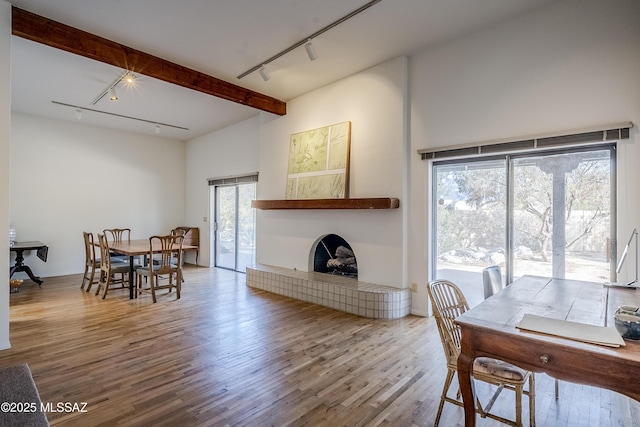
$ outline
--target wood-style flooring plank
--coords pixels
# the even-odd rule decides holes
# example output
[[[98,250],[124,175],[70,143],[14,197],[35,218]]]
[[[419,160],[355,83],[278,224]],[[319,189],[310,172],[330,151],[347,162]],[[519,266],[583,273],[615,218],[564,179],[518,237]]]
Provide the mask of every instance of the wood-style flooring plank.
[[[188,267],[181,299],[163,293],[154,305],[149,295],[129,301],[127,289],[112,291],[105,300],[80,290],[81,274],[46,279],[41,287],[26,280],[18,293],[10,295],[10,329],[11,349],[0,351],[0,367],[28,363],[43,402],[87,402],[86,413],[47,413],[51,426],[350,426],[379,426],[408,427],[433,425],[446,371],[444,356],[433,319],[411,316],[395,320],[367,319],[246,287],[244,275],[224,270]],[[560,400],[554,400],[554,379],[537,374],[537,426],[621,426],[640,427],[640,403],[609,391],[560,381]],[[446,403],[440,426],[463,426],[463,409]],[[513,417],[514,394],[504,391],[493,408],[505,417]],[[486,400],[491,388],[485,384],[477,384],[479,396]],[[478,426],[500,426],[494,420],[478,419]],[[525,400],[523,419],[528,420],[528,406]],[[449,395],[455,395],[455,382]]]

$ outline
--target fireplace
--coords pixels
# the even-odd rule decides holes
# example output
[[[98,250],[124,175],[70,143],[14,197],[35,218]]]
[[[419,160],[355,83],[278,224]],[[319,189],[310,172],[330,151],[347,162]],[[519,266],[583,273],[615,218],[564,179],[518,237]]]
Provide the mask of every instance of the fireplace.
[[[313,271],[318,272],[348,277],[358,279],[358,269],[355,254],[347,241],[343,238],[335,234],[327,234],[316,241],[312,248]]]

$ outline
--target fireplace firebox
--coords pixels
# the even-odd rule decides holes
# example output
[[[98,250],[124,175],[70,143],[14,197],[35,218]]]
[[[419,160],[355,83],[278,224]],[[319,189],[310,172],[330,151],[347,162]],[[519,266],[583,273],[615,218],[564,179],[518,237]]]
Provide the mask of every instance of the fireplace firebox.
[[[358,273],[357,261],[354,253],[351,247],[345,239],[338,235],[334,234],[327,234],[319,239],[316,243],[313,258],[313,271],[318,272],[348,277],[357,279]]]

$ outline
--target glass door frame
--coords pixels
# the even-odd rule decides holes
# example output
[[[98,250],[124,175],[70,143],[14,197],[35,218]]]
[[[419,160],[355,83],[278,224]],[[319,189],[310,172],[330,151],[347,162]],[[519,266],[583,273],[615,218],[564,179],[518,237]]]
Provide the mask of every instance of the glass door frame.
[[[213,254],[212,259],[214,267],[226,269],[242,273],[246,272],[238,269],[239,257],[239,240],[240,218],[240,186],[253,185],[255,193],[256,182],[237,182],[239,183],[216,185],[213,186],[212,196],[213,202],[211,207],[213,219],[212,234],[213,238],[212,242]],[[219,257],[219,211],[220,205],[219,201],[220,189],[234,187],[234,216],[233,233],[234,237],[233,260],[233,266],[218,265]],[[253,255],[252,257],[255,261],[255,231],[253,236],[254,244]],[[255,215],[252,223],[255,230]]]
[[[506,222],[505,227],[506,238],[505,245],[507,260],[503,273],[506,277],[506,283],[511,283],[514,278],[514,232],[513,228],[514,202],[514,160],[520,158],[575,153],[588,151],[609,150],[610,172],[610,234],[611,238],[610,247],[610,277],[612,281],[616,281],[617,237],[617,170],[616,159],[617,149],[616,142],[603,142],[561,149],[554,149],[530,151],[523,153],[506,153],[502,155],[475,156],[464,159],[435,160],[429,162],[429,172],[428,177],[430,184],[428,193],[430,198],[429,205],[430,227],[432,234],[429,252],[429,280],[434,280],[437,272],[437,264],[438,250],[437,246],[438,220],[437,213],[438,193],[436,171],[437,165],[470,163],[503,159],[506,163],[506,178],[507,188],[506,197],[507,211],[505,217]]]

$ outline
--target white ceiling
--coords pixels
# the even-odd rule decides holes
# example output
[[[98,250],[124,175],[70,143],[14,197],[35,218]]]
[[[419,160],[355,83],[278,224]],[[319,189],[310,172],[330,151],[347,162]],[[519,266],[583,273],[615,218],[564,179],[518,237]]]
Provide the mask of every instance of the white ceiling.
[[[399,55],[408,55],[469,34],[556,0],[384,0],[316,38],[313,42],[319,58],[313,62],[308,59],[303,46],[267,65],[272,78],[265,83],[257,72],[240,79],[236,76],[362,6],[369,0],[73,0],[12,0],[15,6],[252,90],[286,101]],[[12,111],[74,121],[76,109],[56,104],[52,101],[148,120],[149,123],[83,110],[81,122],[154,135],[155,122],[188,128],[189,131],[162,126],[160,136],[180,140],[188,140],[241,121],[259,113],[254,109],[138,74],[134,89],[118,85],[118,101],[112,102],[106,97],[94,105],[93,101],[123,73],[121,69],[13,36],[12,53]]]

